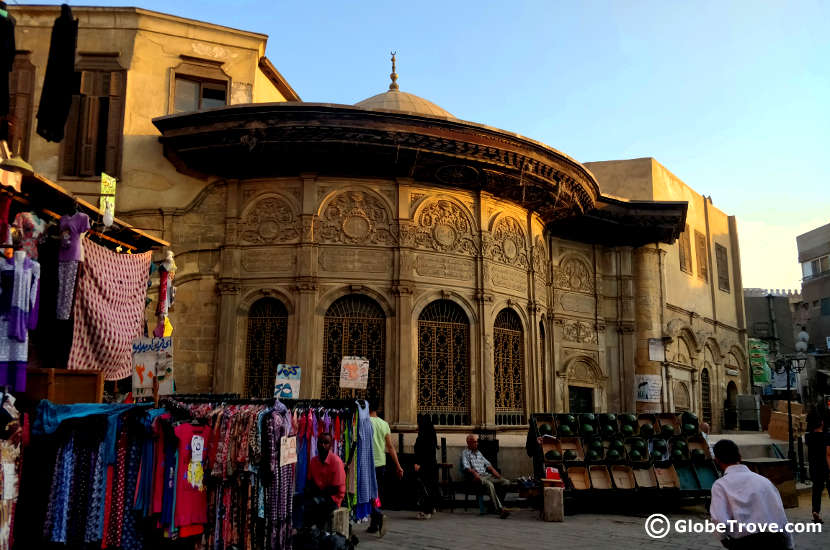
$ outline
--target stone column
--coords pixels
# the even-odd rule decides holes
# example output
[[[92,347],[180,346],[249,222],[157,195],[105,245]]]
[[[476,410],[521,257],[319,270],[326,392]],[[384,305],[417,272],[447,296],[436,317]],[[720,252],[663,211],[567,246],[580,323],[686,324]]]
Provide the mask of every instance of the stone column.
[[[322,341],[322,326],[317,328],[315,307],[317,299],[317,286],[315,282],[307,280],[297,281],[293,289],[297,296],[296,302],[297,306],[297,363],[302,366],[300,396],[302,398],[320,398],[322,385],[322,364],[317,363],[317,353]]]
[[[236,346],[239,339],[236,334],[236,329],[241,287],[239,280],[231,279],[224,279],[219,282],[216,287],[220,297],[218,321],[219,322],[217,344],[216,361],[213,380],[213,392],[217,393],[234,392],[244,392],[244,365],[235,365],[236,351]]]
[[[413,291],[410,286],[399,284],[392,289],[395,296],[397,349],[394,356],[398,374],[397,387],[397,420],[396,429],[417,429],[418,374],[417,352],[413,353],[418,343],[413,341],[412,297]]]
[[[661,361],[653,361],[649,359],[649,338],[661,339],[663,336],[661,323],[663,303],[660,267],[660,256],[663,252],[657,246],[651,247],[641,247],[634,250],[635,300],[636,351],[635,375],[655,375],[663,382],[663,369]],[[667,403],[651,403],[636,401],[636,412],[649,412],[656,413],[661,412]],[[662,392],[665,396],[668,389],[664,387]]]

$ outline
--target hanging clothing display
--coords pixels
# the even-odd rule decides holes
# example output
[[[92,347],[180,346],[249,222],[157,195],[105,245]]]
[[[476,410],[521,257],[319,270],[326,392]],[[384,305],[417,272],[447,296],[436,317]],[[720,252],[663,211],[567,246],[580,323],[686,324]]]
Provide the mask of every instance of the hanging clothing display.
[[[86,239],[82,241],[84,253],[84,268],[78,279],[74,307],[74,336],[68,364],[69,369],[104,371],[105,380],[119,380],[132,374],[131,352],[133,339],[142,335],[147,275],[151,259],[151,253],[129,255],[115,253]]]
[[[373,452],[373,431],[368,402],[358,403],[359,429],[359,438],[357,468],[358,489],[356,514],[358,521],[370,515],[372,508],[372,504],[378,496],[377,481],[376,482]]]
[[[40,240],[46,229],[46,223],[33,212],[21,212],[16,215],[13,224],[21,233],[21,238],[20,242],[21,248],[26,253],[29,258],[36,260],[38,259],[38,248]]]
[[[0,407],[0,433],[4,434],[5,439],[0,439],[0,550],[9,550],[12,546],[13,540],[12,533],[19,490],[19,484],[21,457],[21,446],[22,430],[19,420],[19,413],[14,405],[15,397],[5,392],[2,396],[2,407]]]
[[[59,142],[64,139],[65,127],[72,103],[72,95],[77,92],[68,84],[75,81],[75,63],[78,29],[78,20],[74,19],[70,7],[64,3],[61,7],[61,14],[55,21],[52,31],[49,53],[37,115],[37,134],[48,141]]]
[[[18,392],[24,391],[26,386],[26,368],[28,360],[28,332],[36,327],[38,312],[40,266],[38,262],[27,258],[25,251],[15,251],[12,259],[0,259],[0,386],[8,385]]]
[[[68,320],[71,315],[79,265],[83,260],[82,236],[90,229],[89,217],[83,213],[77,213],[71,216],[63,216],[60,220],[61,242],[58,257],[58,290],[56,310],[57,320]]]

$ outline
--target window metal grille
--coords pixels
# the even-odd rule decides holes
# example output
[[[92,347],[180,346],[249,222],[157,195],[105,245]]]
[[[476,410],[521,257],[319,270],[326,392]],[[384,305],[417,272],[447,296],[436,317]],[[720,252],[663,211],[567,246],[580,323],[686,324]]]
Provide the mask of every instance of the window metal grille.
[[[247,352],[245,378],[245,395],[252,397],[269,397],[273,396],[277,365],[285,362],[287,333],[288,311],[282,302],[273,298],[262,298],[253,304],[249,312],[247,331]]]
[[[368,358],[369,364],[369,377],[366,390],[354,390],[356,398],[369,399],[382,410],[384,395],[386,350],[385,345],[386,321],[385,315],[379,304],[367,296],[356,294],[351,294],[340,298],[331,305],[325,314],[323,339],[324,351],[324,362],[322,396],[325,399],[349,398],[352,394],[352,389],[341,389],[339,385],[341,361],[344,356],[355,356]]]
[[[708,369],[704,368],[701,372],[701,389],[702,411],[703,421],[712,425],[711,391],[710,386],[710,381]]]
[[[494,377],[496,424],[505,425],[519,425],[525,423],[524,406],[524,348],[523,329],[518,315],[511,309],[503,309],[498,315],[494,323]]]
[[[428,305],[420,315],[418,325],[418,415],[429,415],[435,425],[471,425],[470,404],[470,327],[468,318],[458,305],[448,300],[438,300]]]

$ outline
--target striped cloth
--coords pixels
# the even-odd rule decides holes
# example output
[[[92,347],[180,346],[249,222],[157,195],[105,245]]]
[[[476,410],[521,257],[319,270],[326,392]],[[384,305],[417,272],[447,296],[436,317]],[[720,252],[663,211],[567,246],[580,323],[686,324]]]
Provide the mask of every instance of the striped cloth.
[[[132,375],[132,341],[141,335],[144,318],[145,300],[151,256],[150,252],[132,255],[115,253],[84,238],[84,260],[78,280],[74,308],[74,336],[68,364],[69,369],[104,371],[106,380],[117,380]]]

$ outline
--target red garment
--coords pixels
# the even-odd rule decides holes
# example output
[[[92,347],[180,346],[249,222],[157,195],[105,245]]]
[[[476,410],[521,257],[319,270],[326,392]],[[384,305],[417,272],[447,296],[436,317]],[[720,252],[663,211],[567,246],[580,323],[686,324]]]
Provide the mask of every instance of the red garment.
[[[170,413],[165,413],[155,420],[153,426],[153,434],[158,438],[155,449],[155,457],[154,462],[157,466],[154,472],[152,495],[152,504],[151,513],[156,514],[161,514],[162,510],[165,479],[164,462],[164,441],[163,432],[160,424],[160,420],[170,418]]]
[[[179,440],[178,451],[178,478],[176,487],[175,510],[174,520],[177,528],[195,524],[207,524],[207,501],[206,482],[208,447],[211,437],[211,429],[207,426],[198,426],[187,423],[174,427],[174,433]],[[201,459],[195,454],[191,444],[197,437],[201,438],[202,449],[195,452],[201,455]]]
[[[346,477],[343,462],[338,456],[329,451],[325,461],[321,461],[318,455],[311,460],[309,468],[311,479],[318,488],[322,490],[328,487],[338,487],[338,492],[330,497],[338,507],[342,501],[345,494],[345,487]]]
[[[112,494],[114,471],[114,467],[111,465],[107,465],[107,484],[105,492],[105,499],[103,527],[102,532],[103,534],[102,539],[101,548],[107,548],[107,535],[109,528],[112,499]]]
[[[0,244],[6,244],[9,236],[9,220],[10,206],[12,201],[12,197],[6,194],[0,195]]]

